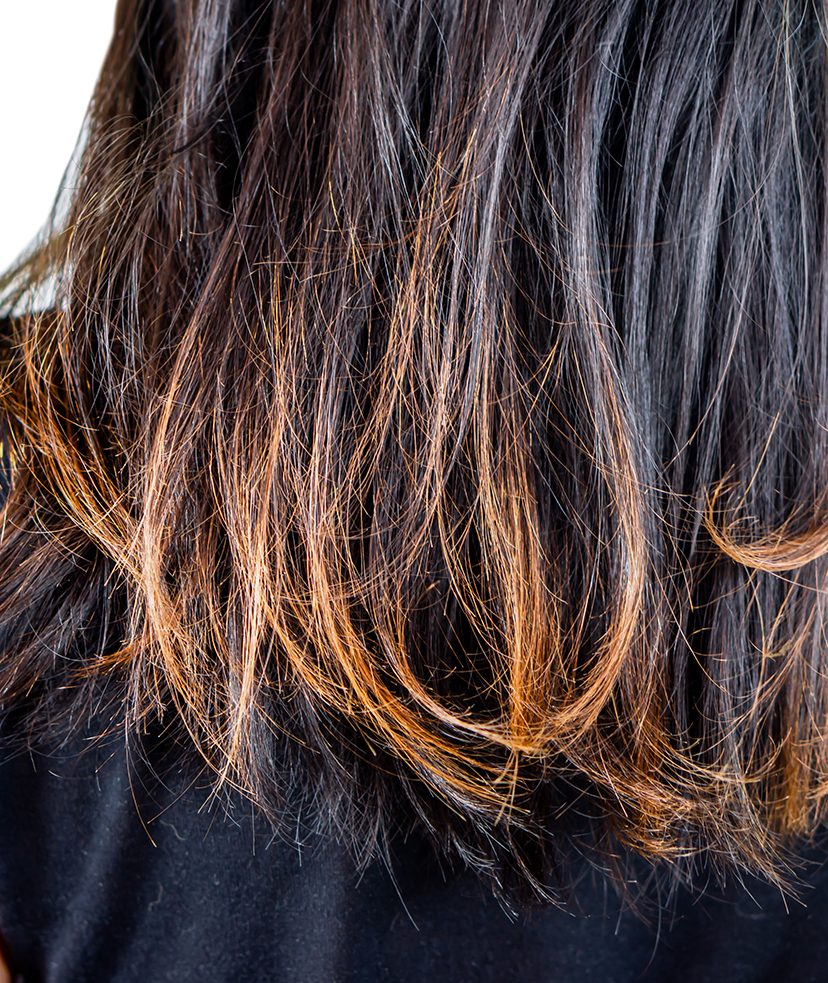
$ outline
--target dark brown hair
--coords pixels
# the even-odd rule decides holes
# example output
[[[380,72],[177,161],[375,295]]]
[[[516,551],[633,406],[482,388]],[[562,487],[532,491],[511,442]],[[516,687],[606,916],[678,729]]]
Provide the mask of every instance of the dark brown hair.
[[[825,636],[828,517],[828,302],[825,20],[812,0],[459,0],[120,0],[114,38],[90,110],[78,181],[43,244],[3,280],[8,323],[1,402],[14,442],[14,468],[0,538],[0,699],[6,708],[24,706],[33,727],[73,722],[105,681],[119,685],[128,729],[173,715],[217,773],[275,813],[285,778],[274,764],[285,744],[316,788],[316,804],[368,853],[404,815],[477,867],[502,863],[539,896],[549,896],[559,837],[583,821],[601,850],[617,844],[668,862],[701,854],[772,875],[784,838],[810,834],[824,815],[828,775],[828,653]],[[46,283],[57,298],[47,313],[33,310]]]

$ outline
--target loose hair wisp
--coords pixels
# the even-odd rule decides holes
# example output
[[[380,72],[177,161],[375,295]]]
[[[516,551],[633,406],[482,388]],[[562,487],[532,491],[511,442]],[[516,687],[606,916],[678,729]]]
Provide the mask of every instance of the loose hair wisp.
[[[439,843],[482,868],[500,858],[524,888],[548,897],[560,836],[586,822],[599,849],[618,843],[653,858],[709,857],[772,875],[784,838],[810,834],[824,815],[828,773],[828,651],[825,632],[828,537],[828,280],[825,16],[812,0],[392,0],[120,0],[112,45],[91,106],[78,180],[46,242],[4,278],[8,327],[1,396],[15,454],[0,540],[0,701],[26,707],[32,726],[74,721],[104,680],[121,687],[127,727],[178,719],[216,773],[277,814],[288,757],[313,779],[317,806],[369,853],[400,815],[413,816]],[[50,281],[57,301],[39,314],[30,299]]]

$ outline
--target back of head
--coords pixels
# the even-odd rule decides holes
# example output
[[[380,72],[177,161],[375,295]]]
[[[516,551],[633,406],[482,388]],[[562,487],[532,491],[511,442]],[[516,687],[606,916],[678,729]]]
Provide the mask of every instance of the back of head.
[[[828,657],[824,640],[828,473],[828,282],[825,20],[812,0],[611,0],[427,3],[422,0],[121,0],[114,39],[91,108],[78,183],[47,243],[4,278],[9,323],[1,402],[13,438],[14,464],[0,542],[0,701],[24,709],[33,732],[70,726],[106,681],[117,687],[128,728],[172,715],[215,770],[273,812],[283,783],[272,762],[284,744],[314,781],[320,808],[368,852],[402,815],[481,868],[499,856],[523,888],[547,898],[561,834],[583,821],[597,850],[620,845],[668,862],[700,854],[772,875],[783,839],[811,832],[822,819],[828,776]],[[35,314],[30,300],[47,280],[57,285],[53,309]]]

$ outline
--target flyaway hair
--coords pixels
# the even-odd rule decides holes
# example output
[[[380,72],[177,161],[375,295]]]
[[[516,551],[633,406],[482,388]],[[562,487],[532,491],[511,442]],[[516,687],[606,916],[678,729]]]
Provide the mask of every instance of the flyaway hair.
[[[121,693],[127,730],[177,721],[214,771],[276,816],[286,777],[274,765],[286,752],[313,784],[315,805],[368,854],[409,815],[445,850],[541,899],[551,897],[564,836],[583,825],[598,852],[624,848],[677,865],[696,856],[778,877],[780,850],[825,819],[828,784],[828,206],[826,10],[806,0],[120,0],[115,35],[90,107],[78,176],[44,242],[2,280],[6,321],[0,399],[14,459],[0,538],[0,704],[25,710],[27,733],[77,725],[102,690]],[[35,300],[50,283],[55,303],[39,313]]]

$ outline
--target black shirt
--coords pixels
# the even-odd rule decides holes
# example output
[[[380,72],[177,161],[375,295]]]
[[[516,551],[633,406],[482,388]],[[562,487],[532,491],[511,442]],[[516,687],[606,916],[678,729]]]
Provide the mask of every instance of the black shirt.
[[[122,738],[91,743],[79,736],[71,746],[46,752],[6,752],[0,759],[0,921],[13,969],[25,982],[272,981],[299,983],[389,980],[433,983],[631,981],[823,981],[828,979],[828,871],[812,864],[799,902],[756,882],[722,892],[698,879],[695,894],[683,889],[668,910],[651,909],[649,922],[622,907],[601,878],[585,875],[576,893],[581,915],[550,908],[508,917],[487,886],[470,873],[448,871],[423,841],[411,836],[394,844],[390,870],[375,861],[361,872],[333,836],[312,832],[301,823],[274,833],[242,796],[211,796],[209,779],[188,756],[159,740],[142,755],[128,752]]]

